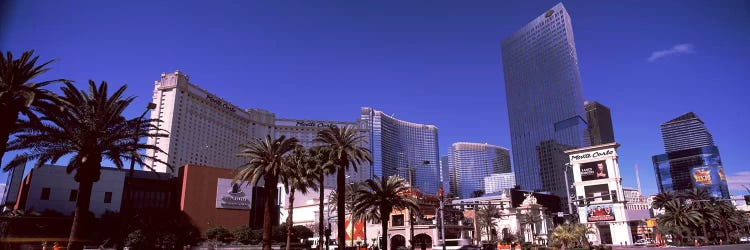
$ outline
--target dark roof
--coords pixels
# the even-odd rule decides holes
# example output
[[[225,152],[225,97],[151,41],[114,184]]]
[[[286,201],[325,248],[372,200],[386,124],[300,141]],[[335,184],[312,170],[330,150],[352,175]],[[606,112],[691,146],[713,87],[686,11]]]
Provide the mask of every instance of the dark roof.
[[[680,122],[689,120],[696,119],[702,122],[699,117],[692,112],[688,112],[673,119],[669,121],[662,124],[663,125]]]

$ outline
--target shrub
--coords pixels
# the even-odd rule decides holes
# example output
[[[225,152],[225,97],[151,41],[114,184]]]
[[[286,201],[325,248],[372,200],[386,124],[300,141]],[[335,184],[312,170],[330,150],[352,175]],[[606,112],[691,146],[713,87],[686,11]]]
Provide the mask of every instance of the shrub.
[[[145,233],[141,230],[138,230],[131,232],[127,237],[125,241],[125,246],[129,247],[136,250],[141,249],[148,249],[148,240]]]
[[[221,226],[217,226],[219,227],[214,227],[207,229],[206,233],[206,237],[210,240],[212,240],[223,241],[230,236],[231,236],[230,232],[225,228]]]
[[[262,235],[262,231],[253,230],[246,225],[243,225],[236,228],[232,232],[233,237],[234,235],[234,240],[243,244],[257,244],[261,241]]]

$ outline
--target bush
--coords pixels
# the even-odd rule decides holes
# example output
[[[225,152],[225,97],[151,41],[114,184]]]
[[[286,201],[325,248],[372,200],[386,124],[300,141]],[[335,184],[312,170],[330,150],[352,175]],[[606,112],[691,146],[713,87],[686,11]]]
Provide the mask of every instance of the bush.
[[[206,233],[206,237],[210,240],[224,241],[225,239],[232,235],[230,233],[225,227],[219,226],[218,227],[214,227],[207,229]]]
[[[145,233],[141,230],[138,230],[131,232],[127,237],[125,241],[125,246],[129,247],[136,250],[141,249],[148,249],[148,240]]]
[[[262,231],[257,230],[253,230],[246,225],[243,225],[238,227],[233,230],[232,235],[234,236],[234,240],[243,244],[257,244],[261,241],[262,237]]]

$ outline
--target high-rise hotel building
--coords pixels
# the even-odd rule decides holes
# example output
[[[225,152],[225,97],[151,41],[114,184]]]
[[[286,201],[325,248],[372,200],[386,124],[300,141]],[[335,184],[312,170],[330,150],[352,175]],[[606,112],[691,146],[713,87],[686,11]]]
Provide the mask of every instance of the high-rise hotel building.
[[[299,144],[307,148],[324,145],[314,140],[319,132],[332,126],[341,127],[349,126],[357,128],[362,139],[360,146],[369,148],[368,135],[365,123],[359,122],[317,120],[305,120],[279,118],[275,120],[274,133],[277,137],[283,135],[289,138],[293,137],[299,139]],[[371,172],[369,163],[364,162],[357,166],[356,172],[351,168],[346,172],[347,182],[360,182],[371,178]],[[336,174],[326,176],[324,183],[325,186],[335,187],[336,181]]]
[[[369,133],[368,137],[373,158],[373,164],[370,174],[382,178],[394,175],[398,175],[403,177],[422,192],[429,194],[437,194],[440,186],[440,168],[438,144],[438,131],[436,126],[409,122],[397,119],[373,108],[363,107],[361,111],[361,119]]]
[[[509,150],[499,146],[483,143],[458,142],[451,145],[449,156],[454,177],[454,181],[456,188],[456,195],[462,198],[472,198],[474,192],[479,191],[485,192],[485,177],[495,174],[510,173],[511,171]]]
[[[273,133],[275,115],[267,111],[256,109],[243,109],[189,82],[189,77],[178,70],[173,73],[163,73],[159,81],[155,82],[152,102],[156,104],[156,108],[151,112],[151,119],[160,119],[154,124],[160,129],[169,133],[169,137],[163,138],[149,138],[147,144],[156,145],[167,153],[163,153],[152,150],[147,150],[146,154],[169,164],[172,168],[156,161],[145,162],[159,172],[164,172],[176,175],[178,168],[186,164],[191,164],[232,168],[236,168],[244,164],[248,160],[235,156],[240,150],[239,145],[244,144],[254,138],[260,138]]]
[[[654,155],[652,159],[658,186],[660,192],[689,190],[697,188],[707,190],[713,197],[729,198],[730,194],[718,147],[714,143],[712,136],[701,119],[691,111],[660,125],[666,154]]]
[[[566,197],[566,188],[563,171],[567,170],[568,157],[563,151],[584,146],[587,126],[585,116],[578,64],[571,19],[565,7],[560,3],[540,15],[504,40],[501,45],[503,68],[510,129],[513,162],[517,183],[522,189],[548,191],[562,197]]]

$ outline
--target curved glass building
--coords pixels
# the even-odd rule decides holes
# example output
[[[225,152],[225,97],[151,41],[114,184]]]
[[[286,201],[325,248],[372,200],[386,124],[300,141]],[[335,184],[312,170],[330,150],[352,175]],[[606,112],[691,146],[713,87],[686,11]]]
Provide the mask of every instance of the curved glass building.
[[[439,166],[438,130],[436,126],[409,122],[397,119],[382,112],[369,107],[362,107],[361,112],[361,121],[369,130],[369,139],[373,160],[371,174],[380,178],[395,175],[401,176],[408,180],[423,193],[432,194],[437,194],[441,185]]]
[[[451,190],[461,198],[472,198],[474,192],[479,191],[486,192],[485,187],[485,178],[493,174],[510,173],[511,171],[509,150],[499,146],[483,143],[458,142],[451,145],[450,153],[453,175],[455,179],[455,186],[456,190]]]

